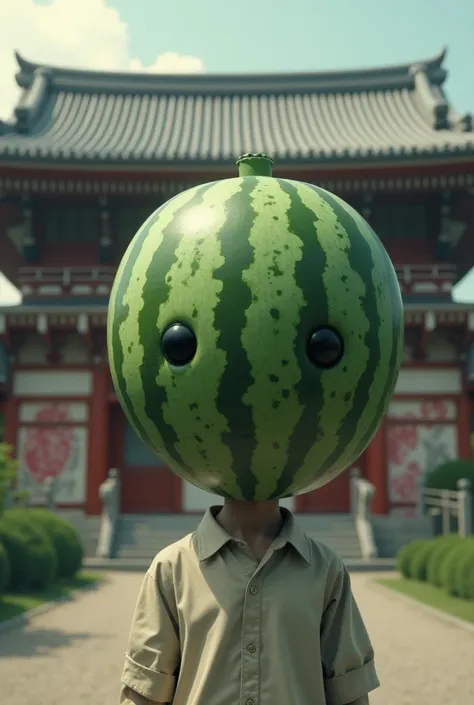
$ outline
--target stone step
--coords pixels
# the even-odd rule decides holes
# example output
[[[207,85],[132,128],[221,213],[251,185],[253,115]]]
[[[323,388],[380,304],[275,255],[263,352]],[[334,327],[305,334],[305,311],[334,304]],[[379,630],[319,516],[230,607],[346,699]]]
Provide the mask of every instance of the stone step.
[[[133,560],[150,561],[160,550],[182,538],[196,529],[202,518],[202,513],[197,514],[149,515],[122,515],[119,522],[116,545],[117,546],[116,557],[125,560]],[[326,544],[344,558],[355,560],[360,559],[360,549],[351,515],[297,515],[298,524],[310,537]],[[81,535],[84,545],[87,558],[95,557],[100,527],[100,516],[87,517],[80,512],[63,510],[60,514],[74,525]]]
[[[116,559],[121,560],[152,560],[157,553],[167,546],[179,540],[195,530],[202,518],[202,514],[188,515],[123,515],[120,519],[117,536],[117,542]],[[297,522],[309,537],[323,542],[342,557],[352,560],[357,560],[361,559],[360,548],[352,517],[348,515],[330,515],[297,515]]]

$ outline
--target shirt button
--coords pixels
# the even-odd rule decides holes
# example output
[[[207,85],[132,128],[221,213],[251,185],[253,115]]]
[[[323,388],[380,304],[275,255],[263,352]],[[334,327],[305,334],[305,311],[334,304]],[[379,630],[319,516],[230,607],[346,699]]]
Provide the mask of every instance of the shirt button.
[[[246,705],[255,705],[255,701],[253,699],[249,699],[246,701]]]
[[[256,652],[256,646],[252,644],[249,644],[247,648],[250,654],[251,652],[252,654]]]
[[[250,588],[250,592],[253,596],[254,595],[258,594],[258,588],[255,586],[251,586]]]

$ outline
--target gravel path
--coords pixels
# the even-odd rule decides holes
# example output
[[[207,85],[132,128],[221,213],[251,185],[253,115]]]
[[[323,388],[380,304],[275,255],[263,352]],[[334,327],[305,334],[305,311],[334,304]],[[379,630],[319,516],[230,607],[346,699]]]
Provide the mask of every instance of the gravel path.
[[[382,686],[371,695],[371,705],[466,705],[474,702],[474,633],[449,624],[420,610],[415,603],[408,603],[399,599],[388,590],[369,584],[378,577],[361,574],[352,574],[353,589],[364,617],[375,648],[377,669]]]
[[[110,582],[96,591],[85,593],[78,601],[59,606],[49,612],[34,619],[29,626],[0,633],[0,703],[14,705],[118,705],[119,679],[131,616],[141,579],[140,574],[110,573]],[[353,574],[353,587],[373,640],[376,651],[378,672],[383,686],[371,697],[371,705],[466,705],[474,702],[474,634],[446,624],[400,601],[389,593],[371,587],[369,575]]]

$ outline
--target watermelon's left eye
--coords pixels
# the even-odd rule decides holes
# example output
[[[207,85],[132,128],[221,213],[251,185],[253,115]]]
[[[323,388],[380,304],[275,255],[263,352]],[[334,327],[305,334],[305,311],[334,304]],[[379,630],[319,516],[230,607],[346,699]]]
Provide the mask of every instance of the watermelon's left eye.
[[[197,348],[197,340],[193,331],[188,327],[180,323],[176,323],[169,326],[162,335],[161,343],[163,354],[170,365],[177,366],[183,366],[187,364],[194,358]]]
[[[314,331],[311,335],[308,341],[307,350],[308,357],[314,365],[326,369],[333,367],[341,360],[344,350],[343,342],[341,337],[334,329],[327,327],[323,327]]]

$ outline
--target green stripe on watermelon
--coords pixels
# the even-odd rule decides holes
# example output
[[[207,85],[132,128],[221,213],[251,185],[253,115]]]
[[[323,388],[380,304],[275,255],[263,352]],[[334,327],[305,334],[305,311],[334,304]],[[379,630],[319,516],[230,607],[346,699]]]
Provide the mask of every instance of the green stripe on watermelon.
[[[373,249],[377,249],[377,262],[379,263],[382,280],[380,284],[383,296],[390,299],[384,310],[390,317],[390,321],[385,324],[390,326],[393,338],[390,348],[386,338],[383,347],[385,360],[388,352],[388,364],[382,368],[385,374],[381,382],[383,390],[378,402],[374,417],[381,420],[389,405],[398,379],[390,373],[400,366],[403,354],[404,338],[403,304],[397,277],[391,261],[383,245],[370,226],[357,212],[353,211],[353,216],[361,231]],[[373,438],[374,433],[369,428],[367,433],[361,438],[359,454],[363,452]]]
[[[136,352],[140,357],[140,350],[133,345],[139,340],[138,335],[134,338],[123,341],[123,333],[129,325],[129,318],[130,308],[127,297],[127,291],[133,273],[133,269],[154,224],[159,217],[161,208],[153,213],[143,225],[136,237],[131,242],[122,259],[115,278],[110,297],[108,315],[109,365],[114,386],[117,396],[124,411],[130,422],[145,443],[152,441],[147,429],[148,423],[144,424],[139,416],[127,390],[128,381],[126,372],[129,367],[129,356]],[[135,376],[139,367],[135,367]]]
[[[246,325],[246,312],[252,301],[252,292],[242,277],[242,271],[251,266],[255,254],[248,238],[255,222],[256,214],[252,207],[250,197],[259,181],[254,177],[248,177],[244,180],[236,179],[240,191],[226,204],[226,220],[219,232],[224,263],[213,275],[224,285],[215,312],[215,326],[218,333],[218,346],[226,352],[227,363],[221,379],[217,401],[217,409],[228,420],[229,430],[223,433],[222,440],[229,448],[233,458],[232,471],[243,498],[252,500],[255,496],[256,478],[251,471],[251,464],[256,445],[256,430],[251,409],[243,400],[243,396],[253,382],[251,367],[247,351],[242,344],[242,335]],[[241,238],[237,249],[235,237]],[[237,267],[235,259],[236,251],[239,258]]]
[[[380,419],[377,413],[385,386],[392,345],[392,321],[381,320],[382,312],[389,312],[385,300],[388,295],[385,278],[385,265],[380,247],[363,220],[346,204],[328,192],[312,187],[313,191],[319,191],[333,213],[334,238],[342,244],[348,259],[348,266],[358,277],[358,287],[354,291],[349,282],[341,282],[341,294],[345,293],[347,306],[351,298],[358,297],[360,305],[357,309],[352,302],[349,338],[346,333],[347,353],[351,360],[351,373],[357,358],[351,402],[346,408],[346,412],[335,429],[339,442],[321,463],[320,442],[305,460],[301,470],[310,473],[316,457],[321,464],[321,473],[327,473],[328,468],[334,465],[334,474],[364,450],[363,442],[374,434]],[[358,229],[363,238],[358,238],[356,247],[352,246],[350,234]],[[343,359],[340,373],[348,369]],[[337,374],[338,368],[330,371]],[[382,328],[384,335],[381,341]]]
[[[154,308],[159,310],[157,321],[158,328],[164,331],[173,320],[175,310],[189,311],[189,317],[181,317],[180,322],[191,327],[197,336],[198,346],[194,359],[184,370],[177,370],[174,379],[167,364],[164,360],[155,383],[163,390],[162,415],[169,427],[175,429],[174,446],[192,474],[218,493],[244,499],[231,465],[248,462],[246,443],[236,446],[228,432],[238,424],[244,412],[240,398],[249,381],[241,374],[236,376],[233,365],[244,362],[245,351],[238,359],[235,348],[241,349],[239,341],[241,326],[245,323],[243,301],[251,295],[233,266],[233,279],[228,276],[228,262],[232,263],[235,244],[235,229],[232,237],[227,235],[226,225],[233,220],[234,202],[245,200],[253,185],[234,178],[208,185],[200,194],[200,207],[197,216],[189,207],[187,212],[188,226],[177,217],[172,224],[173,233],[166,233],[168,240],[177,242],[172,264],[161,248],[155,255],[167,272],[167,298],[148,290],[148,301],[155,299]],[[242,221],[241,237],[244,241],[249,231],[247,223]],[[226,405],[222,401],[221,392],[225,389]],[[248,203],[248,219],[254,216]],[[201,226],[203,237],[195,237]],[[148,324],[143,320],[143,336]],[[249,247],[247,255],[250,260],[253,254]],[[206,479],[213,469],[211,482]],[[229,349],[233,350],[233,358],[229,358]]]
[[[161,339],[163,330],[158,328],[158,319],[161,306],[165,303],[171,292],[171,281],[169,271],[177,261],[177,250],[185,231],[186,221],[192,208],[201,204],[204,193],[209,185],[205,185],[195,190],[185,191],[176,198],[171,209],[166,209],[156,223],[156,234],[153,228],[146,243],[147,250],[142,253],[135,272],[136,282],[132,280],[134,308],[131,313],[126,334],[129,340],[136,337],[137,344],[140,350],[141,360],[130,360],[129,371],[130,384],[134,384],[134,399],[140,398],[140,406],[138,413],[143,425],[154,434],[164,451],[163,456],[171,467],[175,464],[184,470],[187,480],[193,477],[193,471],[178,451],[176,428],[165,421],[162,411],[167,401],[167,390],[156,383],[161,366],[166,364],[161,349]],[[166,278],[154,275],[161,267],[163,272],[167,272]],[[169,372],[173,382],[174,375]]]
[[[329,325],[348,331],[353,326],[364,331],[368,326],[364,317],[351,316],[350,321],[345,314],[354,296],[363,293],[364,286],[358,273],[347,266],[347,287],[338,282],[337,290],[340,294],[337,299],[328,297],[328,278],[340,278],[341,260],[347,256],[347,237],[324,198],[324,192],[318,189],[312,190],[300,182],[286,181],[281,184],[291,199],[288,222],[297,224],[297,232],[303,243],[303,258],[295,273],[296,284],[304,294],[306,304],[301,312],[299,332],[295,347],[297,362],[302,373],[302,379],[296,390],[299,399],[307,402],[293,437],[285,469],[279,479],[276,495],[294,491],[308,483],[308,476],[314,480],[314,462],[307,463],[313,455],[317,455],[317,465],[336,450],[341,450],[341,439],[337,428],[353,406],[352,395],[342,399],[337,398],[340,386],[350,390],[366,366],[367,350],[359,339],[352,338],[344,343],[352,345],[352,366],[349,372],[343,362],[333,369],[316,372],[306,353],[306,344],[316,323],[321,327]],[[340,385],[341,375],[353,375],[353,382],[345,380]],[[331,413],[331,425],[326,422],[325,413]],[[307,266],[308,261],[314,262],[314,269]],[[341,411],[335,417],[335,409]],[[314,276],[315,271],[323,275]],[[295,467],[300,469],[294,474]],[[331,409],[333,399],[335,407]]]
[[[250,406],[255,427],[256,445],[251,461],[252,474],[259,477],[252,496],[259,498],[271,496],[276,490],[278,478],[282,473],[293,432],[303,412],[296,389],[302,375],[294,360],[294,348],[301,310],[305,303],[302,292],[298,287],[295,277],[295,267],[302,257],[302,241],[291,229],[288,216],[292,198],[284,193],[281,183],[276,178],[262,178],[250,195],[250,202],[256,214],[249,235],[249,242],[254,254],[249,267],[242,272],[242,279],[249,287],[252,297],[246,312],[246,322],[241,335],[241,344],[250,360],[252,378],[242,401]],[[266,360],[262,355],[262,348],[273,352]],[[265,474],[256,472],[256,468],[268,468]]]
[[[114,361],[114,379],[125,411],[144,442],[163,448],[161,454],[166,463],[170,465],[175,461],[182,462],[173,447],[167,443],[162,428],[153,422],[152,418],[160,418],[159,414],[153,414],[153,404],[162,402],[161,396],[157,400],[155,379],[158,372],[157,363],[161,356],[159,349],[161,335],[157,328],[157,311],[153,314],[154,295],[153,286],[167,285],[148,276],[148,270],[157,252],[163,253],[162,247],[168,226],[175,221],[181,209],[186,210],[192,201],[199,199],[199,193],[187,191],[179,195],[153,214],[148,224],[133,243],[124,257],[122,271],[116,278],[117,287],[112,296],[116,311],[121,305],[123,314],[119,325],[115,324],[114,334],[119,336],[120,341],[114,347],[120,359]],[[175,244],[172,240],[165,243],[174,249]],[[147,345],[150,335],[153,340]],[[147,349],[148,359],[144,356]]]

